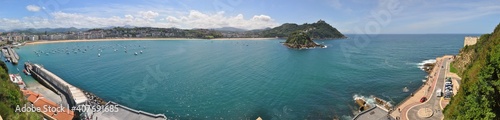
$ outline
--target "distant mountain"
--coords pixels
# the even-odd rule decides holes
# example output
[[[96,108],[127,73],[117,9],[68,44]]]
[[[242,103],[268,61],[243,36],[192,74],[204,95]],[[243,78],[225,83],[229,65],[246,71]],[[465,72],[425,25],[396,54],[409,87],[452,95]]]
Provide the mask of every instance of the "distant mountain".
[[[251,32],[259,32],[272,29],[273,28],[268,27],[263,29],[258,29],[248,30]]]
[[[239,28],[231,27],[223,27],[221,28],[214,28],[213,30],[217,31],[230,32],[244,32],[249,30]]]
[[[264,37],[286,37],[290,35],[292,33],[298,31],[304,32],[313,39],[328,39],[345,38],[345,36],[336,29],[324,21],[323,20],[319,20],[318,22],[310,24],[307,23],[300,25],[293,23],[286,23],[280,26],[270,29],[262,31],[261,35]]]
[[[111,29],[119,27],[120,28],[136,28],[136,26],[126,25],[122,26],[113,26],[103,27],[99,29]]]
[[[137,26],[126,25],[122,27],[126,28],[135,28]]]

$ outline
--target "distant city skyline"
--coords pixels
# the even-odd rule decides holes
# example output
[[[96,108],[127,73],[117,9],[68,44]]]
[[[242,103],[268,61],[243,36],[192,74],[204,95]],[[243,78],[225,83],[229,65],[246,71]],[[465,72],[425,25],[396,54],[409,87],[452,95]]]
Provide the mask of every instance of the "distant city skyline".
[[[232,27],[250,30],[278,26],[284,23],[295,23],[299,24],[316,22],[321,19],[335,27],[341,32],[347,34],[376,34],[380,33],[385,34],[390,33],[402,34],[451,33],[490,33],[500,21],[500,1],[492,0],[469,1],[465,0],[441,0],[435,1],[413,0],[408,1],[404,0],[355,0],[351,1],[343,0],[317,0],[313,2],[293,0],[288,1],[284,0],[270,1],[259,0],[255,1],[233,0],[206,0],[202,1],[190,0],[174,0],[170,1],[158,0],[139,1],[129,0],[94,1],[61,0],[29,1],[5,0],[0,2],[4,6],[0,7],[0,29],[6,30],[30,28],[67,28],[71,27],[82,28],[98,28],[114,26],[127,26],[168,28],[173,27],[185,29],[196,28],[211,28]]]

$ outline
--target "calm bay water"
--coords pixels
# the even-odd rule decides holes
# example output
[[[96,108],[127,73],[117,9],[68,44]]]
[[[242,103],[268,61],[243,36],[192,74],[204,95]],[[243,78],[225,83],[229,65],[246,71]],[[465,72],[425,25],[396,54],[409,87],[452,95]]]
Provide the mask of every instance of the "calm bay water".
[[[457,54],[463,43],[464,35],[429,35],[383,35],[373,36],[355,43],[355,35],[348,35],[351,39],[316,41],[328,45],[326,49],[295,50],[287,48],[279,44],[285,40],[236,40],[216,41],[204,40],[182,41],[120,41],[63,43],[32,45],[24,46],[17,50],[21,58],[21,63],[28,60],[35,63],[39,63],[68,82],[84,90],[89,91],[107,100],[115,101],[121,104],[137,109],[154,113],[162,113],[170,118],[191,119],[254,119],[260,116],[266,119],[332,118],[336,115],[345,118],[352,115],[352,111],[356,109],[353,99],[353,95],[374,95],[393,102],[395,105],[409,95],[401,90],[406,86],[412,91],[418,88],[426,74],[416,66],[423,61],[447,54]],[[8,65],[11,73],[17,73],[16,67],[22,70],[22,64],[17,66]],[[88,49],[86,53],[81,52],[73,53],[77,48]],[[69,48],[70,53],[62,52],[50,52]],[[28,82],[35,82],[31,77],[22,76]],[[52,53],[38,55],[33,51],[41,51]],[[103,50],[98,58],[99,49]],[[128,50],[125,54],[123,45]],[[139,52],[137,56],[132,53]]]

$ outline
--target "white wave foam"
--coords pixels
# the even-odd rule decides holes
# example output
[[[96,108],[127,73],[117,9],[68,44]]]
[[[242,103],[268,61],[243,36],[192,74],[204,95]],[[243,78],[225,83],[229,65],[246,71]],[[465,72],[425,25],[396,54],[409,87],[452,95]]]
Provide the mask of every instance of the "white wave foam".
[[[375,102],[376,104],[374,96],[366,97],[361,95],[355,94],[353,97],[354,100],[362,99],[367,103],[365,104],[369,104],[371,106],[375,106]]]
[[[430,63],[435,63],[436,61],[436,59],[427,59],[429,60],[425,60],[420,63],[417,64],[418,68],[420,68],[421,70],[425,70],[423,69],[425,64]]]

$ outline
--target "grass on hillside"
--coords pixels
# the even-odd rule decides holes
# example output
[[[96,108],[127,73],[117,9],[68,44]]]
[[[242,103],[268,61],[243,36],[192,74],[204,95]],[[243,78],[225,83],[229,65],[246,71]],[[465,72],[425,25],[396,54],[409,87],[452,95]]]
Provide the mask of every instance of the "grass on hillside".
[[[25,104],[29,103],[24,97],[19,87],[14,84],[9,80],[6,66],[4,62],[0,62],[0,113],[1,117],[5,120],[38,120],[42,119],[42,115],[41,113],[31,112],[15,112],[15,109],[17,105],[22,106]]]
[[[458,73],[458,71],[454,66],[452,61],[450,64],[450,72],[454,73]]]

